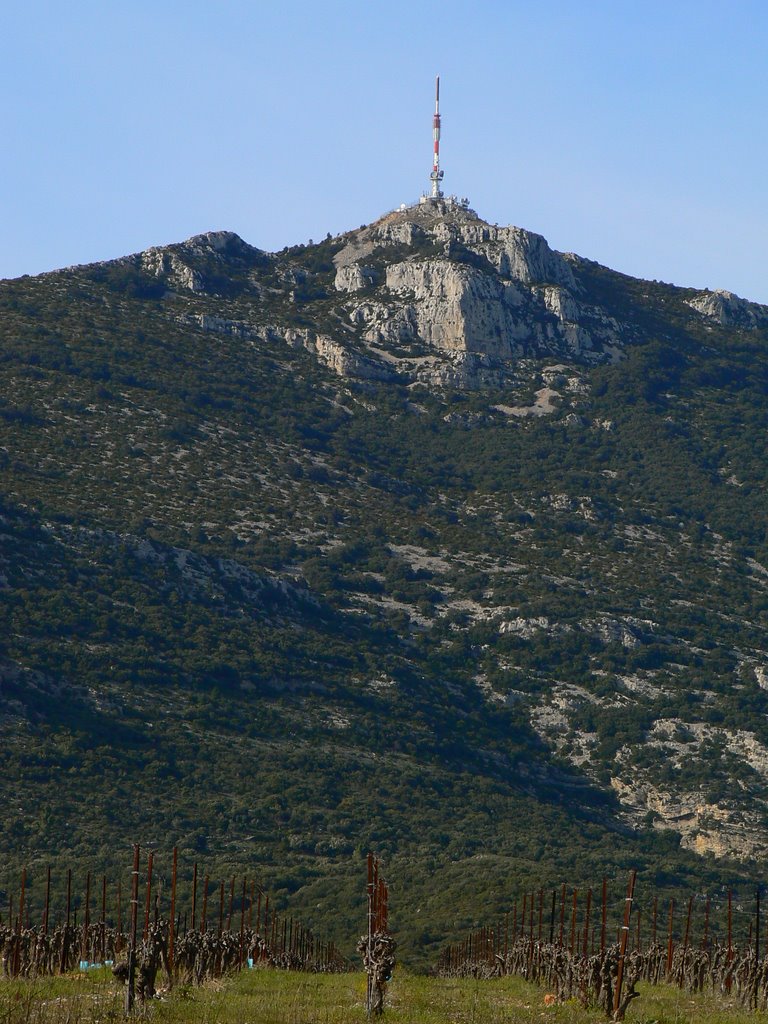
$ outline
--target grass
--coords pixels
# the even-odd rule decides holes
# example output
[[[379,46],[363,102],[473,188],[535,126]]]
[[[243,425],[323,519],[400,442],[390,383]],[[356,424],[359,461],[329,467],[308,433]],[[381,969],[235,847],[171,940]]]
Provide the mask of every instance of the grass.
[[[60,977],[44,977],[32,979],[0,979],[0,1023],[5,1024],[95,1024],[106,1024],[123,1019],[123,990],[115,982],[108,968],[86,972],[79,972]]]
[[[366,1021],[364,975],[305,975],[258,969],[202,988],[179,986],[136,1017],[158,1024],[361,1024]],[[489,981],[437,979],[398,971],[388,990],[384,1023],[392,1024],[598,1024],[606,1019],[597,1009],[585,1009],[574,1001],[558,1006],[545,1007],[543,990],[514,977]],[[63,977],[16,981],[0,980],[0,1024],[108,1024],[123,1020],[123,989],[115,984],[108,970]],[[627,1013],[628,1024],[752,1024],[765,1020],[766,1014],[747,1012],[711,995],[691,996],[669,986],[645,986]]]

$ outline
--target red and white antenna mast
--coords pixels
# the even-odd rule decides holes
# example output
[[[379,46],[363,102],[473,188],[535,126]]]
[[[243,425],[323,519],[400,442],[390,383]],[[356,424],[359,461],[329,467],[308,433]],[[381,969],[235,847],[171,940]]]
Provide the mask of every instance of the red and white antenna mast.
[[[435,90],[435,111],[433,121],[433,138],[434,142],[433,167],[430,177],[431,183],[431,190],[430,199],[435,200],[443,198],[443,193],[441,189],[441,184],[444,173],[440,168],[439,163],[440,128],[441,122],[439,110],[439,76],[437,76]]]

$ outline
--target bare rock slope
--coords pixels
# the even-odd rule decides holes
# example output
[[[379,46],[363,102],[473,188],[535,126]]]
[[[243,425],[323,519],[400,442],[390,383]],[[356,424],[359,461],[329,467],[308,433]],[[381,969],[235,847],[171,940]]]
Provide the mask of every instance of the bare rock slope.
[[[453,204],[433,203],[394,212],[356,233],[335,256],[335,289],[349,297],[342,305],[343,313],[367,346],[384,348],[403,370],[421,379],[441,381],[439,359],[464,361],[469,368],[465,376],[468,383],[477,377],[472,365],[500,368],[523,357],[540,354],[575,356],[592,364],[612,359],[622,341],[619,325],[601,309],[580,298],[569,258],[551,250],[543,237],[516,227],[498,227],[482,221],[473,211]],[[433,359],[420,366],[409,357],[408,346],[422,346]]]

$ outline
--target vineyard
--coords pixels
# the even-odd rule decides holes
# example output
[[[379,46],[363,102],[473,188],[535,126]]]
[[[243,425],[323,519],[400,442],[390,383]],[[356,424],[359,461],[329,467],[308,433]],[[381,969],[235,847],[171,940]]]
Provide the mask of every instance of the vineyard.
[[[691,896],[680,914],[673,898],[663,908],[657,895],[645,909],[636,897],[636,873],[632,871],[623,901],[610,902],[607,880],[603,878],[598,901],[589,887],[580,900],[580,892],[563,887],[545,894],[544,890],[524,895],[500,924],[474,930],[462,942],[446,945],[436,969],[439,976],[486,978],[515,975],[544,986],[552,1004],[576,999],[584,1006],[600,1007],[611,1020],[622,1021],[631,1002],[638,997],[637,984],[672,984],[691,994],[707,991],[722,995],[748,1009],[768,1009],[768,956],[761,953],[761,893],[757,888],[752,906],[736,903],[730,890],[721,900]],[[699,911],[701,931],[697,931],[694,910]]]
[[[752,1014],[768,1010],[768,935],[759,888],[746,900],[728,890],[715,896],[690,895],[684,902],[638,891],[634,870],[622,892],[604,877],[597,886],[580,890],[566,886],[523,893],[499,920],[473,929],[460,940],[447,943],[431,973],[433,983],[459,995],[462,985],[471,983],[489,1004],[518,991],[537,992],[540,1003],[554,1014],[560,1008],[587,1013],[587,1019],[622,1021],[635,1000],[642,997],[642,1004],[674,989],[687,999],[710,999],[724,1011]],[[244,876],[214,881],[194,864],[181,881],[176,848],[168,859],[166,875],[160,874],[154,851],[145,856],[136,845],[128,885],[86,872],[83,880],[67,871],[61,902],[54,897],[50,868],[33,899],[26,869],[0,920],[3,984],[34,985],[48,979],[90,976],[111,979],[125,1015],[157,1006],[176,990],[206,991],[255,970],[254,978],[294,972],[315,977],[349,975],[356,967],[331,940],[322,939],[295,917],[279,912],[258,880]],[[395,968],[396,940],[390,932],[390,892],[377,857],[368,854],[366,883],[361,877],[360,923],[366,927],[356,946],[366,978],[365,997],[351,996],[350,1019],[400,1012]]]
[[[4,975],[11,978],[62,975],[77,969],[84,971],[105,966],[125,985],[125,1010],[130,1013],[136,1001],[143,1004],[156,995],[161,970],[169,987],[176,983],[201,985],[235,971],[262,966],[285,970],[327,973],[348,971],[351,966],[331,941],[324,941],[294,918],[279,915],[259,882],[245,877],[211,884],[210,876],[198,877],[198,864],[193,865],[191,890],[184,902],[189,908],[182,915],[178,889],[178,850],[173,850],[170,889],[167,900],[155,872],[155,852],[149,852],[141,881],[141,849],[135,845],[130,890],[125,894],[120,879],[111,891],[105,874],[96,893],[91,872],[87,872],[81,916],[73,906],[73,870],[67,871],[65,906],[56,914],[51,901],[51,872],[48,868],[39,925],[33,922],[25,869],[22,873],[17,904],[10,896],[6,922],[0,918],[0,945]]]

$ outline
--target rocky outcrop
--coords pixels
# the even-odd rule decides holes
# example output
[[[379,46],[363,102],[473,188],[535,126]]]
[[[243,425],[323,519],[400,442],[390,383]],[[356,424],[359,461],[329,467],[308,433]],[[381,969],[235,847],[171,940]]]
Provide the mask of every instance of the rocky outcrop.
[[[177,255],[165,248],[151,248],[140,254],[140,268],[155,278],[164,279],[170,288],[195,292],[204,292],[204,279],[202,274],[186,263]]]
[[[512,226],[504,228],[491,228],[488,240],[472,240],[472,235],[478,232],[464,231],[462,240],[474,250],[485,256],[500,275],[530,284],[539,283],[557,284],[569,289],[575,289],[576,285],[571,268],[562,256],[551,249],[543,236]]]
[[[206,232],[192,236],[185,242],[181,244],[183,248],[193,253],[202,254],[208,253],[225,254],[229,256],[250,256],[254,253],[261,253],[261,251],[250,245],[234,232],[223,230]]]
[[[222,334],[245,339],[257,336],[257,332],[254,327],[244,322],[231,320],[226,318],[209,314],[191,314],[179,317],[179,322],[189,324],[207,333]]]
[[[635,649],[641,645],[641,641],[634,629],[626,623],[608,616],[604,616],[598,619],[586,621],[583,628],[598,640],[607,645],[616,644],[629,649]]]
[[[376,272],[371,268],[363,267],[355,263],[349,266],[342,266],[337,269],[334,283],[336,290],[344,292],[356,292],[376,283]]]
[[[446,259],[411,259],[386,266],[384,285],[368,301],[348,307],[351,322],[362,330],[365,339],[376,344],[394,345],[420,343],[444,352],[473,352],[503,361],[515,360],[525,355],[550,353],[570,357],[577,355],[591,362],[602,361],[604,348],[619,343],[619,326],[608,317],[583,313],[575,298],[561,286],[534,287]]]
[[[551,249],[543,236],[514,226],[498,227],[481,220],[472,210],[447,204],[427,204],[401,210],[386,216],[371,227],[358,233],[335,258],[337,267],[359,261],[361,252],[394,246],[421,248],[431,245],[443,247],[446,255],[451,256],[450,250],[461,246],[486,259],[499,276],[530,284],[537,283],[558,284],[571,289],[575,289],[575,280],[570,266],[564,257]]]
[[[688,300],[688,304],[708,319],[722,326],[752,330],[768,326],[768,306],[748,301],[726,290],[705,291]]]
[[[268,259],[263,251],[251,246],[235,233],[228,231],[211,231],[193,236],[184,242],[170,246],[153,247],[125,260],[133,263],[143,272],[162,281],[172,290],[180,290],[200,293],[208,290],[209,270],[213,269],[213,276],[227,277],[235,266],[244,267]]]
[[[276,260],[227,231],[206,232],[174,246],[153,248],[128,259],[142,272],[172,291],[210,295],[246,293],[259,303],[286,302],[296,309],[314,298],[338,298],[324,314],[323,332],[291,326],[292,311],[285,326],[265,327],[258,307],[249,306],[242,321],[202,311],[185,315],[182,319],[206,332],[252,339],[270,330],[294,346],[304,347],[339,375],[374,380],[399,380],[443,387],[505,386],[522,358],[550,355],[591,364],[614,361],[625,340],[619,324],[581,295],[574,274],[575,259],[553,251],[542,236],[519,228],[490,225],[462,204],[427,203],[402,209],[348,235],[334,256],[334,276],[322,278],[311,261]]]
[[[506,283],[472,268],[444,260],[409,261],[389,266],[386,271],[386,287],[395,298],[409,300],[413,310],[412,321],[418,339],[439,349],[481,352],[507,360],[521,353],[519,342],[525,340],[530,332],[520,322],[519,311],[524,302],[524,296],[513,283]],[[374,335],[375,340],[392,340],[385,322],[374,325],[368,336]]]
[[[404,346],[425,346],[444,358],[462,353],[486,360],[483,370],[512,364],[522,357],[549,353],[594,363],[611,359],[622,339],[619,325],[599,309],[583,305],[577,298],[577,287],[571,265],[566,258],[550,249],[544,237],[518,228],[489,225],[466,208],[440,204],[425,204],[389,214],[371,227],[352,234],[347,243],[336,255],[335,290],[351,295],[367,290],[366,301],[351,301],[346,308],[350,324],[359,331],[364,342],[384,347],[399,358]],[[461,369],[465,376],[472,363],[467,360]],[[434,364],[429,371],[437,384]]]
[[[391,381],[396,379],[397,375],[385,365],[352,350],[349,346],[322,334],[318,334],[310,329],[282,329],[270,326],[266,332],[270,339],[281,339],[290,347],[303,349],[315,355],[322,363],[341,376],[383,381]]]
[[[638,821],[645,821],[650,813],[655,829],[676,831],[681,837],[681,846],[701,854],[713,854],[717,857],[736,856],[741,858],[765,853],[765,840],[757,821],[745,823],[737,809],[708,801],[696,793],[671,793],[647,783],[627,782],[613,776],[611,784],[623,807]]]

